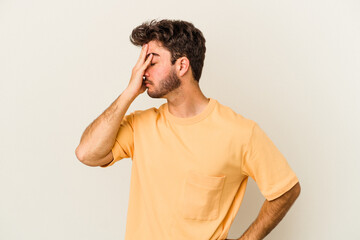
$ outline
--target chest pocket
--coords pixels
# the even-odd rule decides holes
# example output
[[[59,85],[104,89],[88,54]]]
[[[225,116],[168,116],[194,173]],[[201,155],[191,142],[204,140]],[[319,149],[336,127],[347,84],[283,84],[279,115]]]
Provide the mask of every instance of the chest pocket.
[[[214,176],[202,175],[192,171],[190,171],[187,176],[185,182],[184,188],[182,193],[181,206],[181,211],[183,218],[187,219],[200,220],[206,221],[207,220],[213,220],[217,218],[219,214],[220,202],[226,176],[224,175],[218,176]]]

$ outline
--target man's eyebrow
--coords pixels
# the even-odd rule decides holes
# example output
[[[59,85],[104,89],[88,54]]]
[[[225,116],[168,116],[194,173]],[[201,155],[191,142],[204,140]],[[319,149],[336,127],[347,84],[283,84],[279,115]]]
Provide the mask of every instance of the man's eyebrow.
[[[153,54],[155,56],[161,56],[159,54],[151,52],[152,53],[150,53],[146,55],[146,60],[148,58],[150,54]]]

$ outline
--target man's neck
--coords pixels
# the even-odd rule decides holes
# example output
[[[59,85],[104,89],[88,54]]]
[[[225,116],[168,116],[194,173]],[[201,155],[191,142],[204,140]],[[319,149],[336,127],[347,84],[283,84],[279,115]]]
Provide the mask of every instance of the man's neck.
[[[195,116],[201,113],[206,107],[209,102],[210,98],[209,100],[201,91],[200,88],[194,88],[190,91],[186,93],[183,92],[171,97],[167,98],[169,112],[173,115],[180,118],[187,118]]]

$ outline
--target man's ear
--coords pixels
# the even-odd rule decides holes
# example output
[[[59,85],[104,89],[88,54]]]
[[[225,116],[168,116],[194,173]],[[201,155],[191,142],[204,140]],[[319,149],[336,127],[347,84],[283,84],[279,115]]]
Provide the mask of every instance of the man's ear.
[[[189,71],[190,67],[190,63],[188,58],[186,57],[179,57],[181,58],[177,59],[177,69],[180,77],[182,77]]]

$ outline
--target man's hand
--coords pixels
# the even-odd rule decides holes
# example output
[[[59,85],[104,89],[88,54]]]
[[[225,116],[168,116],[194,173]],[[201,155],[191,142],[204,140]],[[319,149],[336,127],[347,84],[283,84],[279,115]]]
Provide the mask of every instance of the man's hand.
[[[268,235],[283,218],[297,198],[300,193],[300,186],[299,182],[293,186],[290,190],[281,196],[271,201],[265,200],[265,201],[261,209],[257,218],[256,219],[239,239],[232,239],[235,240],[260,240],[264,238]],[[231,239],[225,239],[228,240],[233,240]]]
[[[114,102],[96,119],[86,128],[75,151],[77,158],[83,163],[89,166],[104,166],[110,163],[113,159],[112,151],[121,122],[124,117],[127,110],[135,98],[146,90],[146,86],[143,82],[143,77],[152,59],[152,53],[146,60],[146,56],[148,49],[148,45],[145,44],[142,48],[139,59],[138,60],[132,71],[132,75],[128,86]]]
[[[139,58],[135,66],[133,67],[132,72],[131,78],[127,88],[128,89],[126,90],[131,92],[136,96],[143,93],[146,89],[146,85],[143,81],[143,77],[147,68],[148,68],[153,57],[153,54],[150,54],[146,60],[146,56],[148,49],[148,44],[144,44],[142,48]]]

